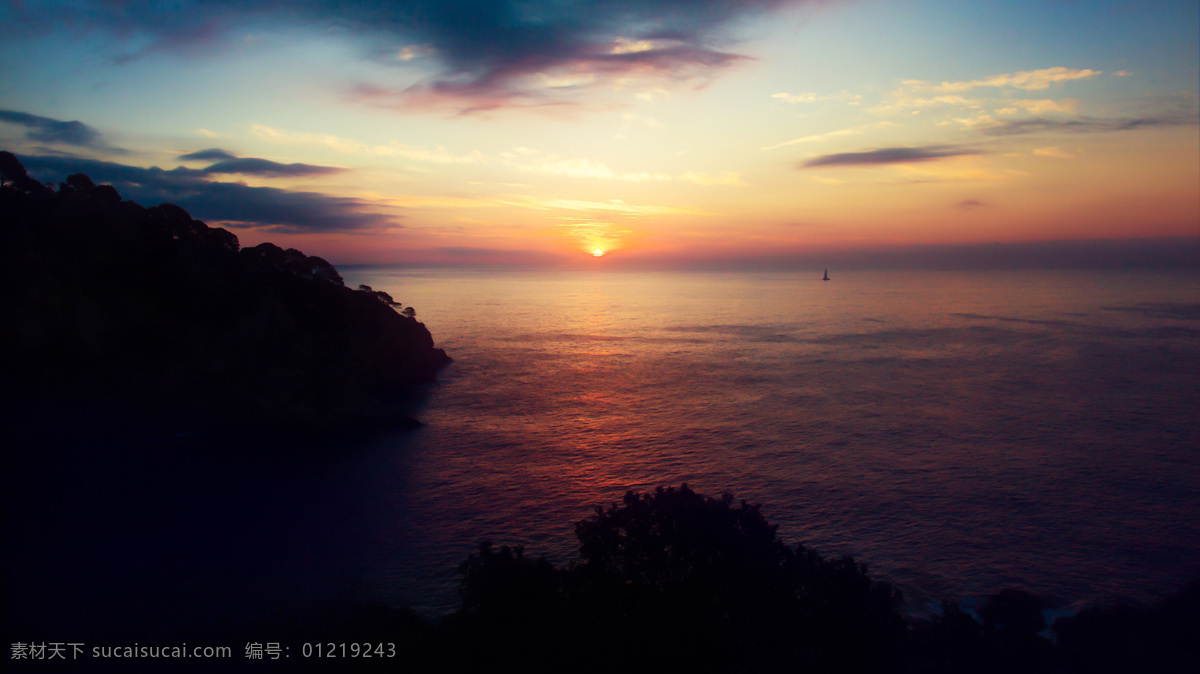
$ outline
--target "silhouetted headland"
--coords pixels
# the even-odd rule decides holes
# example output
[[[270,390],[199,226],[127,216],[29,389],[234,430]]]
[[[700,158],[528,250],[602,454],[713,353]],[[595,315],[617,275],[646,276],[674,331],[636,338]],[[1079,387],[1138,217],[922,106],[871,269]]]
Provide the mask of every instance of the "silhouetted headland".
[[[434,342],[428,330],[386,293],[346,287],[336,269],[323,259],[267,243],[243,249],[231,231],[206,225],[172,203],[147,208],[122,198],[111,185],[94,185],[86,175],[74,174],[56,189],[31,179],[14,155],[1,152],[0,220],[5,258],[4,356],[5,404],[143,418],[179,429],[290,429],[301,433],[416,424],[396,410],[395,399],[428,381],[451,359]]]

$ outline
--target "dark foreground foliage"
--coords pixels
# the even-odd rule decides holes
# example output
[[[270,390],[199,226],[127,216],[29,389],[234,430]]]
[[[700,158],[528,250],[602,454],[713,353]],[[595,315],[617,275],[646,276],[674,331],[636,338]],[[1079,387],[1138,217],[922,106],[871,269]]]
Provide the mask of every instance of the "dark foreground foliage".
[[[901,614],[901,593],[868,575],[867,568],[850,558],[826,559],[802,545],[786,546],[754,505],[700,496],[684,485],[647,494],[628,492],[622,502],[575,524],[583,559],[562,569],[525,555],[523,549],[484,544],[462,564],[463,607],[437,627],[428,647],[409,662],[431,671],[648,672],[910,672],[915,673],[1104,672],[1191,672],[1200,655],[1200,581],[1151,608],[1089,609],[1053,624],[1057,644],[1049,638],[1042,600],[1015,588],[987,597],[975,616],[946,601],[941,614],[923,621]]]
[[[993,673],[1104,674],[1120,672],[1191,673],[1200,656],[1200,580],[1151,607],[1092,608],[1054,622],[1052,641],[1045,626],[1043,602],[1029,593],[1009,589],[986,598],[976,615],[949,601],[933,619],[912,619],[901,613],[901,595],[850,558],[826,559],[801,545],[786,546],[753,504],[704,497],[684,486],[645,493],[627,492],[622,502],[575,524],[583,558],[563,568],[526,556],[522,548],[483,544],[462,563],[462,605],[458,611],[434,624],[407,610],[374,604],[286,616],[251,628],[211,626],[203,630],[154,636],[160,644],[276,642],[292,649],[287,661],[249,661],[239,652],[219,665],[219,671],[405,672],[422,673],[488,672],[767,673]],[[303,644],[334,648],[384,644],[391,657],[299,657]],[[125,634],[98,627],[96,633],[71,636],[90,644],[149,642],[145,634]],[[212,661],[174,661],[168,671],[215,671]],[[28,638],[21,624],[4,625],[9,642]],[[32,671],[34,662],[17,662],[18,671]]]
[[[209,227],[171,203],[149,208],[122,199],[110,185],[96,186],[82,173],[71,176],[55,190],[30,179],[12,153],[0,152],[0,246],[3,251],[5,406],[34,402],[42,409],[102,406],[101,413],[133,414],[191,428],[270,427],[306,432],[399,422],[388,399],[414,384],[428,381],[450,359],[434,345],[429,332],[385,293],[348,288],[328,261],[266,243],[246,250],[229,230]]]
[[[916,620],[901,613],[901,595],[850,558],[826,559],[801,545],[786,546],[754,505],[698,495],[685,485],[644,494],[629,491],[622,501],[576,524],[582,559],[563,568],[527,556],[522,548],[483,544],[461,564],[463,603],[458,611],[434,626],[409,612],[376,606],[314,629],[313,634],[358,632],[405,645],[402,659],[390,662],[340,663],[335,671],[397,668],[407,672],[766,672],[1045,673],[1191,672],[1200,657],[1200,581],[1150,608],[1089,609],[1055,622],[1051,640],[1044,617],[1045,603],[1025,591],[1006,590],[986,598],[976,615],[946,601],[940,616]]]
[[[700,496],[685,486],[647,494],[627,493],[623,501],[576,524],[583,560],[562,570],[524,556],[522,549],[484,545],[463,564],[463,608],[445,626],[463,645],[454,651],[464,667],[482,666],[489,661],[512,663],[515,668],[542,671],[878,671],[899,660],[906,626],[899,613],[900,595],[887,584],[869,579],[866,568],[847,558],[827,560],[801,545],[785,546],[754,505]]]

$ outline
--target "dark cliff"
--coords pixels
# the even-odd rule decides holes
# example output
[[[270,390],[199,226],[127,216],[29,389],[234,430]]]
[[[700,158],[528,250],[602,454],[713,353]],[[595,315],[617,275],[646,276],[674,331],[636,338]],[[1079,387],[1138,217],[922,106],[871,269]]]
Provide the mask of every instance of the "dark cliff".
[[[418,384],[432,382],[436,371],[450,361],[425,328],[384,293],[346,287],[337,271],[325,260],[268,244],[241,249],[234,233],[208,226],[170,203],[148,208],[123,200],[110,185],[95,186],[85,175],[74,175],[56,191],[28,179],[12,154],[0,153],[5,162],[0,198],[0,247],[3,251],[4,406],[29,404],[66,413],[83,406],[105,414],[132,415],[187,429],[287,428],[301,432],[383,426],[405,422],[394,401]]]

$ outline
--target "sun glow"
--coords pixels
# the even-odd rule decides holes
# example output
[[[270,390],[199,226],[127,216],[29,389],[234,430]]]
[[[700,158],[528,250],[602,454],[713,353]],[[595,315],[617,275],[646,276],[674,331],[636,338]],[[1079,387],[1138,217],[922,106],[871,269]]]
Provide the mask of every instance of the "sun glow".
[[[595,247],[592,252],[593,257],[600,257],[604,256],[605,252],[604,248],[600,247]]]

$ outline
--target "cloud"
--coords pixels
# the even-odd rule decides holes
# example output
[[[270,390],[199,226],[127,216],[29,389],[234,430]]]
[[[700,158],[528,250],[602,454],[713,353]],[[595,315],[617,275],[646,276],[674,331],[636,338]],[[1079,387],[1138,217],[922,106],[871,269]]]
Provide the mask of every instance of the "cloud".
[[[997,114],[1015,114],[1019,109],[1031,114],[1038,115],[1048,113],[1054,113],[1075,114],[1078,107],[1078,101],[1074,99],[1053,100],[1049,99],[1032,100],[1023,99],[1021,100],[1008,100],[1003,103],[1008,107],[996,110]]]
[[[131,59],[166,51],[186,55],[215,53],[249,25],[264,24],[307,32],[335,33],[357,43],[365,55],[409,73],[415,62],[431,74],[415,85],[377,88],[394,102],[404,108],[445,107],[463,114],[499,108],[570,104],[578,92],[630,77],[662,79],[677,82],[707,79],[750,58],[725,49],[743,21],[805,0],[605,0],[409,0],[405,2],[342,2],[335,0],[266,0],[254,4],[236,0],[180,0],[176,2],[82,0],[67,12],[55,3],[19,3],[7,12],[8,33],[51,30],[62,26],[80,33],[103,31],[127,45],[120,58]],[[552,83],[566,78],[580,83],[560,88]],[[63,22],[62,14],[70,14],[72,22]]]
[[[473,164],[485,162],[483,155],[477,151],[466,154],[455,154],[443,147],[430,148],[409,146],[393,141],[387,145],[372,145],[356,140],[343,138],[335,135],[292,132],[256,124],[251,127],[252,134],[263,140],[282,145],[325,147],[340,152],[352,154],[371,154],[379,156],[399,157],[412,160],[448,164]]]
[[[968,98],[955,94],[927,97],[913,96],[905,92],[901,91],[892,95],[891,101],[869,109],[869,112],[880,114],[887,114],[910,109],[919,109],[943,106],[952,106],[976,108],[983,106],[983,100]]]
[[[1038,156],[1060,158],[1065,159],[1069,159],[1075,156],[1057,147],[1056,146],[1034,149],[1033,154]]]
[[[351,90],[351,100],[382,107],[403,110],[449,110],[461,116],[503,109],[521,109],[560,113],[579,110],[581,95],[603,84],[637,78],[665,79],[680,82],[707,81],[718,71],[751,59],[741,55],[664,40],[662,45],[645,51],[629,52],[614,51],[620,44],[581,46],[567,49],[559,54],[542,54],[528,62],[508,63],[498,58],[493,71],[478,74],[456,73],[449,77],[437,77],[408,86],[392,88],[361,84]]]
[[[519,196],[508,199],[495,199],[494,203],[519,207],[535,210],[555,210],[609,212],[627,216],[705,215],[711,214],[699,209],[686,207],[628,204],[621,200],[615,199],[604,202],[556,198],[547,199],[528,196]]]
[[[516,88],[499,89],[446,82],[422,82],[411,86],[392,88],[369,85],[359,85],[351,89],[348,96],[352,102],[403,112],[449,110],[456,116],[463,117],[501,110],[523,110],[568,116],[580,110],[579,101],[565,100],[563,92],[522,91]]]
[[[125,197],[147,206],[168,203],[178,204],[198,219],[238,227],[252,227],[292,233],[332,232],[397,227],[397,216],[372,211],[373,205],[363,200],[267,187],[252,187],[244,184],[210,181],[205,171],[181,167],[171,170],[130,166],[117,163],[62,156],[22,156],[21,160],[31,174],[40,181],[60,181],[70,174],[82,172],[98,184],[110,183]]]
[[[943,82],[937,86],[926,82],[911,80],[903,82],[916,90],[943,92],[958,92],[980,87],[1008,87],[1025,90],[1043,90],[1049,88],[1052,84],[1095,77],[1103,72],[1087,69],[1070,69],[1060,66],[1038,70],[994,75],[977,80],[953,82]]]
[[[814,102],[818,99],[818,95],[814,93],[797,94],[795,95],[784,92],[771,94],[771,98],[779,99],[789,103],[799,103]]]
[[[445,247],[430,249],[434,252],[450,256],[474,256],[487,255],[506,254],[512,252],[504,249],[491,249],[485,248],[463,247]]]
[[[447,32],[434,37],[446,43],[438,52],[444,66],[442,73],[407,87],[360,87],[354,91],[359,100],[405,109],[449,109],[463,115],[505,108],[554,110],[579,104],[580,95],[606,83],[635,78],[658,79],[678,82],[703,81],[732,66],[750,60],[745,56],[712,47],[709,39],[733,16],[713,15],[704,11],[712,5],[748,5],[752,3],[711,3],[699,6],[698,17],[687,17],[686,3],[640,3],[620,1],[592,7],[588,3],[566,2],[559,4],[589,17],[585,20],[563,17],[546,22],[500,20],[481,32],[482,25],[469,27],[475,39],[468,47],[459,34],[466,24],[460,19],[442,26]],[[507,12],[513,9],[508,3],[494,3]],[[613,9],[617,14],[607,15],[602,9]],[[667,26],[676,24],[681,28],[669,31]],[[634,31],[634,37],[626,37],[626,31]]]
[[[343,171],[342,168],[295,163],[291,164],[283,164],[264,159],[254,158],[231,158],[214,164],[203,170],[207,174],[231,174],[256,175],[270,177],[293,177],[315,175],[326,175]]]
[[[986,206],[986,204],[974,198],[970,198],[957,203],[956,206],[965,209],[973,209]]]
[[[402,207],[415,209],[426,208],[448,208],[459,209],[503,206],[539,211],[551,211],[555,210],[614,214],[631,217],[647,215],[711,215],[705,211],[695,208],[653,205],[649,204],[631,204],[619,199],[610,199],[606,201],[593,201],[559,198],[544,198],[521,194],[512,194],[486,198],[412,196],[404,195],[392,198],[390,202]]]
[[[611,169],[603,162],[580,158],[563,158],[553,154],[544,154],[526,147],[517,147],[514,152],[506,152],[501,155],[508,165],[519,171],[543,173],[570,177],[637,182],[656,181],[660,182],[679,181],[705,185],[746,186],[738,173],[728,172],[717,175],[704,172],[689,171],[676,175],[657,172],[620,173]]]
[[[229,174],[256,175],[266,177],[295,177],[317,175],[325,175],[342,172],[343,168],[302,164],[303,163],[284,164],[260,158],[241,158],[220,148],[212,148],[185,154],[179,156],[180,161],[211,161],[215,162],[202,171],[207,174]]]
[[[787,92],[783,92],[772,94],[771,98],[779,99],[792,104],[822,101],[837,101],[849,105],[857,105],[861,102],[862,96],[844,90],[836,94],[819,95],[815,93],[791,94]]]
[[[640,174],[618,174],[614,172],[601,162],[595,162],[585,159],[562,159],[551,156],[537,163],[513,165],[518,169],[525,171],[533,171],[552,174],[583,178],[616,179],[640,180]]]
[[[436,52],[426,45],[406,45],[397,52],[397,58],[402,61],[410,61],[424,57],[434,55]]]
[[[801,137],[763,148],[764,150],[777,149],[777,148],[799,143],[818,142],[846,135],[854,135],[862,132],[854,128],[848,128],[824,133]]]
[[[878,115],[948,106],[979,109],[989,105],[998,105],[997,114],[1016,114],[1022,110],[1032,114],[1043,114],[1049,112],[1074,114],[1078,106],[1078,101],[1073,99],[1042,99],[992,100],[964,95],[968,91],[980,88],[1009,88],[1029,91],[1046,89],[1055,83],[1091,78],[1100,75],[1100,71],[1056,67],[1045,69],[995,75],[975,80],[934,84],[921,80],[902,80],[899,87],[886,97],[886,101],[868,110]]]
[[[800,143],[819,142],[833,138],[848,135],[857,135],[867,130],[897,126],[894,122],[886,121],[882,121],[849,128],[837,130],[829,132],[801,137],[763,148],[765,150],[770,150],[791,145]]]
[[[982,151],[973,148],[949,145],[935,145],[920,147],[897,147],[866,151],[822,155],[804,162],[799,168],[806,168],[826,166],[865,166],[921,162],[958,156],[982,154]]]
[[[987,128],[1001,124],[996,119],[989,114],[982,112],[976,112],[973,116],[967,117],[956,117],[952,120],[958,123],[969,129]]]
[[[222,149],[215,148],[208,149],[180,155],[179,159],[183,161],[219,161],[236,159],[236,156]]]
[[[1088,133],[1101,133],[1142,129],[1194,125],[1198,122],[1193,115],[1164,114],[1135,117],[1107,118],[1083,117],[1072,119],[1056,119],[1036,118],[999,122],[982,130],[984,134],[995,136],[1009,136],[1053,132]]]
[[[79,121],[63,121],[16,111],[0,110],[0,122],[5,122],[25,127],[26,137],[32,140],[45,143],[61,144],[102,149],[108,149],[103,142],[100,133],[93,128]]]

